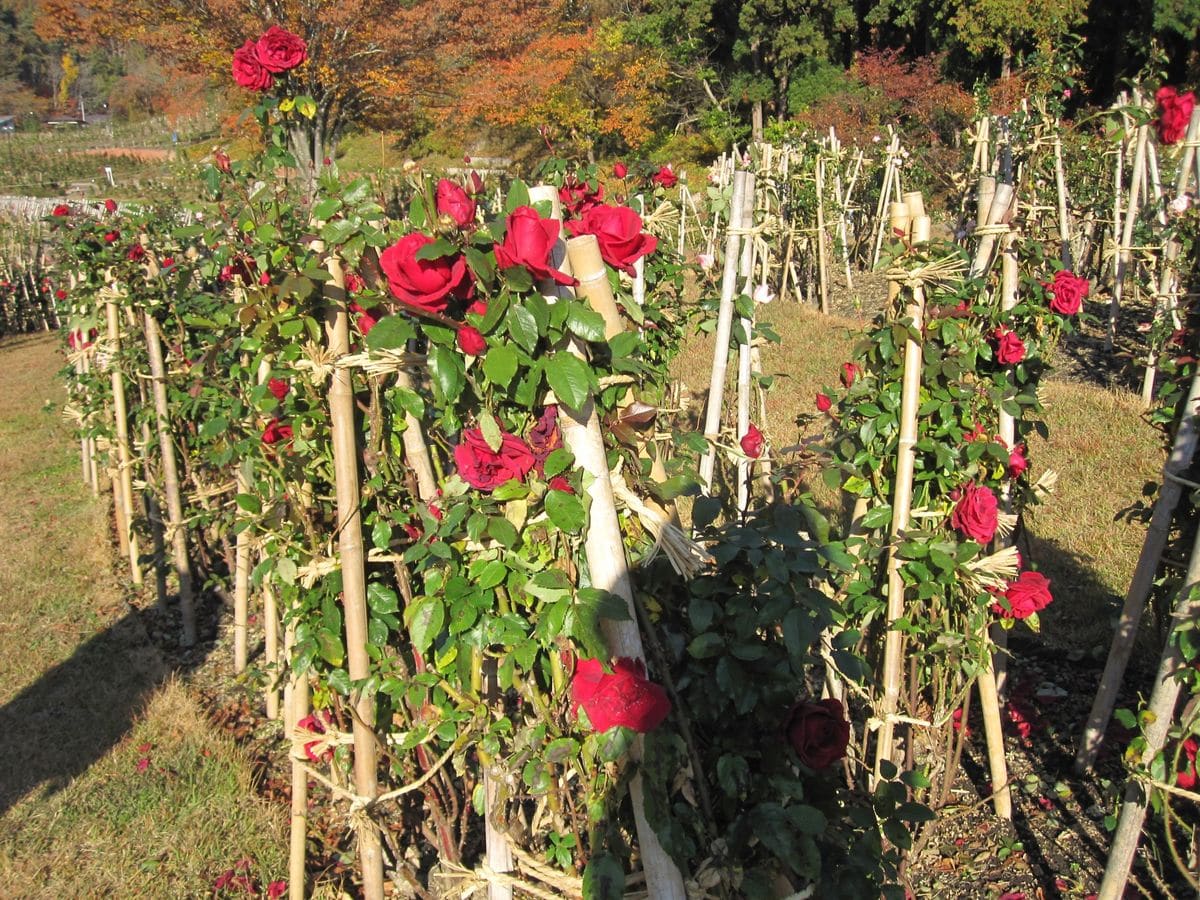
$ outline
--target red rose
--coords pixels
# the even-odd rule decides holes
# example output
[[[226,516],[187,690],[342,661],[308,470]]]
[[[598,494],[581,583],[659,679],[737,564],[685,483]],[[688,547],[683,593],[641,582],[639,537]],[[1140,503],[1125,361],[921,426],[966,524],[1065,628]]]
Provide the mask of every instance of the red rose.
[[[504,241],[494,247],[494,251],[498,265],[502,270],[523,265],[534,277],[553,280],[557,283],[565,285],[574,284],[574,279],[566,275],[550,264],[551,254],[559,238],[560,226],[554,219],[543,219],[532,207],[524,206],[516,209],[507,217]]]
[[[818,392],[815,399],[816,407],[819,412],[825,413],[829,412],[832,407],[832,401],[830,397],[822,392]]]
[[[628,171],[627,166],[622,162],[616,162],[613,167],[613,173],[616,178],[623,179],[627,177]]]
[[[68,295],[65,290],[60,288],[55,291],[55,295],[56,299],[61,300],[67,299]]]
[[[964,535],[984,546],[994,537],[998,521],[998,504],[996,496],[990,488],[971,484],[966,486],[951,515],[951,525]]]
[[[1026,354],[1026,348],[1020,337],[1013,331],[1001,326],[993,332],[993,337],[996,342],[996,360],[1003,365],[1013,365],[1022,361]]]
[[[1010,478],[1018,478],[1028,467],[1028,461],[1025,455],[1026,449],[1022,443],[1013,448],[1010,454],[1007,469],[1007,473]]]
[[[227,152],[222,149],[218,148],[213,153],[215,167],[221,172],[227,174],[231,174],[231,159]]]
[[[117,204],[113,199],[109,198],[104,201],[104,207],[108,213],[115,213],[118,208]]]
[[[52,212],[52,217],[66,217],[71,215],[71,210],[69,206],[65,204],[60,204],[55,206]]]
[[[350,303],[349,310],[357,314],[355,321],[360,333],[365,337],[374,326],[378,324],[379,318],[356,303]]]
[[[312,762],[330,761],[333,757],[333,750],[321,740],[315,740],[304,743],[303,748],[305,753]],[[316,715],[308,715],[297,721],[295,726],[296,730],[307,732],[320,736],[326,734],[326,724]],[[324,745],[325,749],[318,751]]]
[[[1077,276],[1067,270],[1061,270],[1055,273],[1052,283],[1043,286],[1048,288],[1052,295],[1049,305],[1051,310],[1062,315],[1074,315],[1080,311],[1082,304],[1082,299],[1088,296],[1091,285],[1087,279]]]
[[[273,418],[264,430],[261,437],[262,443],[269,446],[281,442],[289,443],[293,438],[293,430],[291,426],[286,424],[281,424],[279,418]]]
[[[485,186],[482,178],[476,170],[471,170],[469,177],[469,193],[474,196],[480,195],[485,191]]]
[[[538,420],[529,430],[526,436],[526,440],[536,459],[536,467],[539,475],[543,474],[543,467],[546,459],[550,453],[562,446],[562,440],[561,433],[557,425],[557,406],[552,404],[544,408]]]
[[[472,356],[480,356],[487,350],[487,344],[485,338],[475,327],[465,325],[460,327],[457,333],[457,343],[460,349],[465,353]]]
[[[272,77],[269,71],[264,68],[257,55],[255,43],[251,40],[247,40],[242,47],[234,51],[232,62],[232,71],[235,82],[240,86],[248,90],[257,91],[265,91],[272,85]]]
[[[674,172],[671,163],[661,167],[656,174],[651,177],[651,181],[665,189],[669,189],[675,186],[678,182],[678,178]]]
[[[755,459],[760,457],[764,447],[765,439],[762,433],[752,422],[748,427],[746,434],[740,439],[740,445],[744,453],[749,457]]]
[[[468,484],[482,491],[490,491],[507,481],[523,479],[535,465],[535,455],[526,443],[512,434],[502,432],[502,443],[499,451],[492,450],[479,428],[465,429],[460,442],[455,448],[454,455],[459,473]]]
[[[841,381],[844,387],[850,388],[861,371],[857,365],[848,361],[841,366]]]
[[[846,720],[842,703],[835,699],[826,699],[816,702],[799,702],[789,711],[785,732],[788,740],[802,763],[813,769],[824,769],[845,756],[851,733],[850,723]]]
[[[483,300],[476,300],[467,307],[467,313],[477,315],[481,317],[485,316],[487,312],[487,303]]]
[[[1197,782],[1196,760],[1200,747],[1200,741],[1195,737],[1188,737],[1182,746],[1185,768],[1176,774],[1175,785],[1185,790],[1193,790]]]
[[[633,264],[636,260],[653,252],[657,246],[657,237],[642,232],[642,221],[639,215],[631,208],[600,205],[591,208],[584,212],[581,219],[567,222],[567,229],[575,236],[590,234],[596,236],[602,258],[608,264],[632,276],[634,272]]]
[[[259,39],[254,46],[256,56],[262,67],[269,73],[282,73],[297,67],[307,60],[307,44],[302,38],[277,26],[271,26]]]
[[[386,276],[393,295],[409,304],[440,314],[447,306],[451,295],[463,297],[470,287],[469,272],[462,254],[434,259],[417,259],[416,254],[422,248],[434,242],[434,239],[422,233],[416,232],[403,237],[380,255],[380,266]]]
[[[574,489],[570,484],[565,475],[557,475],[552,478],[548,484],[549,489],[563,492],[573,494],[575,493]]]
[[[572,176],[567,178],[559,191],[559,197],[564,208],[572,215],[580,216],[601,204],[603,199],[603,187],[599,185],[593,191],[586,182],[579,182]]]
[[[476,204],[458,184],[444,178],[438,181],[436,189],[436,208],[439,213],[449,216],[459,228],[464,228],[476,221]]]
[[[116,242],[119,238],[120,234],[119,231],[110,231],[104,235],[105,241],[110,244]]]
[[[140,244],[135,244],[127,251],[127,258],[131,261],[140,261],[145,255],[145,248]]]
[[[612,674],[605,673],[601,662],[596,659],[579,659],[569,690],[575,707],[582,707],[595,731],[603,732],[617,726],[627,727],[641,733],[651,731],[662,723],[671,710],[671,705],[664,688],[647,679],[644,665],[639,659],[619,658],[614,662]]]
[[[277,900],[287,895],[289,888],[288,880],[277,880],[269,883],[266,890],[266,896],[271,900]]]
[[[1171,146],[1185,136],[1195,103],[1195,95],[1190,91],[1181,95],[1173,86],[1163,86],[1155,94],[1159,116],[1154,122],[1160,143]]]
[[[1003,618],[1024,619],[1042,610],[1052,602],[1052,596],[1050,590],[1050,581],[1039,573],[1031,571],[1020,572],[1017,579],[1009,583],[1003,594],[1008,604],[994,603],[991,610]]]
[[[162,266],[164,269],[169,268],[175,264],[174,258],[170,256],[167,256],[162,259]]]
[[[270,393],[274,396],[276,400],[282,402],[290,390],[290,385],[285,381],[274,377],[268,380],[267,386]]]
[[[267,286],[271,284],[271,277],[269,272],[264,271],[259,275],[258,282],[259,286]]]
[[[347,293],[353,295],[361,292],[366,286],[363,278],[356,273],[350,272],[345,274],[345,289]]]

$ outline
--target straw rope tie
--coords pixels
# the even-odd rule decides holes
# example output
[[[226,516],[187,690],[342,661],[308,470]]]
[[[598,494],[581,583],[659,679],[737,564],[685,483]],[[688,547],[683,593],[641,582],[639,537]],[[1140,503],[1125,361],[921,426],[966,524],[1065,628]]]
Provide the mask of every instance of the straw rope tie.
[[[971,233],[975,236],[1000,235],[1006,234],[1013,230],[1011,225],[1002,223],[996,223],[998,224],[977,226]]]

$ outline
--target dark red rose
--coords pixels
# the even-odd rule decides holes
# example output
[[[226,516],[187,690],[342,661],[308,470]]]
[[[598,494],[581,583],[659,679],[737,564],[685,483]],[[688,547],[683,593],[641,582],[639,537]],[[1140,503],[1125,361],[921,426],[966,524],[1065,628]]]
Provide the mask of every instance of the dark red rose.
[[[855,364],[851,362],[845,362],[841,368],[841,381],[844,387],[849,388],[852,386],[857,377],[861,372],[860,368]]]
[[[1018,444],[1010,453],[1007,469],[1007,473],[1010,478],[1018,478],[1028,467],[1028,461],[1025,455],[1026,449],[1024,444]]]
[[[365,337],[369,332],[378,322],[380,317],[365,309],[356,303],[351,303],[349,306],[350,311],[355,313],[356,317],[355,321],[360,333]]]
[[[459,228],[464,228],[474,223],[476,219],[476,203],[459,185],[447,179],[443,178],[437,183],[435,200],[437,211],[441,214],[449,216]]]
[[[661,167],[656,174],[651,177],[651,181],[665,189],[669,189],[675,186],[678,182],[678,178],[674,172],[671,163]]]
[[[486,441],[480,428],[464,429],[460,443],[455,447],[454,456],[459,473],[469,485],[483,491],[490,491],[507,481],[523,479],[534,466],[535,462],[534,454],[524,441],[510,433],[502,432],[502,443],[499,451],[493,451]]]
[[[261,438],[262,442],[269,446],[280,442],[289,443],[293,440],[293,430],[291,426],[286,424],[282,424],[278,418],[273,418],[263,431]]]
[[[232,71],[235,82],[244,89],[261,92],[267,90],[272,85],[272,77],[269,71],[264,68],[257,55],[255,41],[247,40],[241,47],[234,51],[232,61]]]
[[[120,235],[119,231],[110,231],[104,235],[105,241],[110,244],[115,242],[119,239]]]
[[[787,738],[802,763],[813,769],[824,769],[845,756],[851,733],[850,723],[846,720],[842,703],[835,699],[824,699],[817,702],[798,702],[789,712],[785,730]]]
[[[55,291],[55,296],[57,300],[63,300],[67,299],[68,295],[67,291],[60,288]]]
[[[1175,785],[1185,790],[1194,790],[1197,783],[1196,759],[1200,748],[1200,743],[1195,736],[1190,736],[1185,740],[1182,748],[1184,768],[1176,774]]]
[[[613,167],[613,173],[616,178],[623,179],[627,177],[628,171],[627,166],[622,162],[616,162]]]
[[[170,256],[167,256],[162,259],[162,266],[164,269],[169,268],[175,264],[174,258]]]
[[[112,199],[110,198],[104,200],[104,206],[107,212],[111,214],[116,212],[118,208],[118,204]]]
[[[567,222],[566,227],[573,235],[592,234],[596,236],[602,258],[608,264],[630,275],[634,274],[633,264],[636,260],[653,252],[657,246],[657,238],[642,231],[642,220],[634,210],[624,206],[618,207],[600,205],[587,210],[580,219]]]
[[[996,361],[1002,365],[1014,365],[1021,362],[1025,358],[1026,350],[1024,343],[1015,332],[1001,326],[995,329],[993,335],[996,345]]]
[[[1185,136],[1195,103],[1195,96],[1193,92],[1179,94],[1176,88],[1171,86],[1164,86],[1155,93],[1159,117],[1154,122],[1160,143],[1171,146]]]
[[[982,545],[989,543],[994,536],[998,522],[998,501],[993,491],[988,487],[971,484],[966,486],[951,515],[951,525],[962,534]]]
[[[345,289],[347,293],[353,295],[359,293],[365,289],[365,282],[363,278],[356,273],[350,272],[345,274]]]
[[[69,206],[65,204],[59,204],[54,207],[52,211],[52,216],[57,217],[66,217],[71,215],[71,210]]]
[[[817,393],[815,403],[819,412],[825,413],[829,412],[832,407],[832,401],[830,397],[822,392]]]
[[[538,420],[529,430],[526,436],[526,440],[536,459],[536,467],[539,475],[543,474],[543,467],[546,459],[550,453],[562,446],[562,436],[557,424],[557,406],[552,404],[543,408]]]
[[[131,261],[139,261],[145,257],[145,248],[140,244],[135,244],[127,251],[127,258]]]
[[[572,215],[579,216],[602,203],[604,192],[602,186],[598,185],[594,190],[590,188],[587,182],[579,182],[572,176],[567,178],[559,191],[559,197],[564,208]]]
[[[1017,579],[1009,583],[1003,594],[1007,603],[993,603],[992,611],[1004,618],[1025,619],[1043,609],[1051,603],[1053,599],[1050,590],[1050,581],[1039,573],[1031,571],[1020,572]]]
[[[564,474],[552,477],[548,484],[549,489],[560,491],[574,495],[575,491]]]
[[[255,45],[255,53],[262,67],[269,73],[283,73],[301,65],[307,58],[307,44],[301,37],[277,26],[271,26],[259,39]]]
[[[1049,305],[1051,310],[1062,315],[1074,315],[1080,311],[1083,299],[1089,295],[1090,284],[1087,279],[1077,276],[1067,270],[1056,271],[1052,283],[1043,286],[1049,289],[1052,295]]]
[[[754,424],[750,424],[745,435],[740,439],[740,445],[744,453],[751,458],[756,459],[761,456],[765,443],[765,439],[762,433]]]
[[[276,400],[282,402],[290,390],[290,385],[286,381],[273,377],[268,380],[267,385],[269,392],[274,396]]]
[[[457,344],[464,353],[473,356],[479,356],[485,353],[487,347],[486,338],[475,328],[468,325],[462,325],[457,332]]]
[[[603,732],[617,726],[627,727],[641,733],[649,732],[661,724],[670,712],[671,706],[665,690],[659,685],[647,679],[644,665],[639,659],[619,658],[614,662],[612,674],[605,673],[601,661],[596,659],[580,659],[577,663],[570,689],[572,700],[576,708],[582,707],[595,731]]]
[[[432,243],[434,239],[422,233],[414,232],[403,237],[380,255],[380,266],[387,278],[391,294],[412,305],[437,313],[445,311],[451,296],[464,297],[470,287],[470,276],[464,257],[460,254],[428,260],[417,259],[416,255],[420,249]]]
[[[551,254],[559,238],[560,226],[555,219],[543,219],[532,207],[524,206],[516,209],[507,217],[503,242],[495,246],[494,251],[498,266],[502,269],[523,266],[536,278],[551,279],[560,284],[567,285],[574,284],[574,279],[561,272],[550,263]]]

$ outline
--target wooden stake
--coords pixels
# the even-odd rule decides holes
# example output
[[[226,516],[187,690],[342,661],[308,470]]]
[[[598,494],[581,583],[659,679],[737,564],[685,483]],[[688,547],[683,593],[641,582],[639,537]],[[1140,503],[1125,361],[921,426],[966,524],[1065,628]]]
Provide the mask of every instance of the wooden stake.
[[[343,605],[349,678],[360,685],[369,675],[366,589],[360,499],[358,435],[355,424],[355,403],[350,370],[338,367],[332,374],[328,394],[331,422],[339,529],[339,554],[343,588]],[[370,803],[377,795],[377,749],[374,731],[374,701],[369,695],[353,695],[354,782],[357,795]],[[327,345],[333,356],[340,357],[349,353],[349,322],[343,271],[337,256],[330,256],[325,263],[332,278],[325,284]],[[382,900],[384,893],[382,845],[379,831],[369,817],[356,829],[365,900]]]
[[[1055,171],[1057,194],[1061,260],[1064,267],[1069,270],[1073,270],[1072,248],[1071,241],[1071,228],[1068,211],[1067,188],[1062,153],[1062,145],[1061,138],[1056,136],[1054,143],[1055,163]]]
[[[1123,285],[1127,268],[1132,259],[1131,243],[1134,229],[1139,211],[1139,197],[1146,164],[1146,151],[1149,133],[1149,125],[1142,125],[1138,129],[1128,202],[1125,211],[1125,219],[1120,243],[1116,249],[1113,290],[1110,305],[1108,327],[1106,338],[1106,349],[1112,349],[1115,340],[1123,291]]]
[[[817,252],[820,311],[825,314],[829,314],[829,295],[827,265],[826,260],[827,256],[824,208],[824,158],[818,151],[815,170],[817,202]]]
[[[234,585],[234,671],[239,674],[246,669],[248,662],[248,621],[251,531],[248,525],[240,530],[236,536]],[[247,474],[250,460],[243,460],[238,465],[236,473],[236,490],[238,494],[248,494],[251,489],[251,481]],[[239,518],[245,520],[247,516],[239,511]]]
[[[278,609],[275,593],[269,580],[264,580],[262,586],[265,652],[265,660],[270,673],[265,695],[265,707],[267,718],[271,720],[278,719],[280,714],[279,704],[280,694],[278,687],[279,645],[279,632]]]
[[[305,761],[302,745],[290,740],[297,722],[309,714],[309,688],[307,675],[298,675],[292,672],[289,679],[289,702],[285,709],[285,733],[292,745],[291,754],[291,794],[289,840],[289,900],[306,900],[306,854],[308,787],[308,776],[304,766]],[[294,636],[294,626],[289,626],[289,636]],[[291,649],[288,645],[287,654],[291,659]]]
[[[113,496],[119,496],[117,503],[124,518],[122,525],[131,569],[132,580],[135,585],[142,584],[137,535],[133,527],[132,461],[128,433],[128,415],[123,375],[117,362],[120,346],[119,310],[114,299],[107,299],[106,303],[107,335],[113,357],[110,363],[110,373],[114,403],[114,413],[118,462],[117,480]]]
[[[738,347],[737,398],[737,437],[739,441],[747,434],[750,424],[753,319],[742,317],[739,321],[745,339]],[[750,499],[750,464],[748,459],[739,457],[736,467],[736,493],[739,512],[744,516],[748,511]],[[739,263],[739,276],[743,282],[743,294],[753,296],[754,289],[752,276],[755,264],[755,245],[753,240],[747,239],[742,245]],[[744,198],[742,222],[753,222],[755,210],[755,197],[753,192],[747,192]]]

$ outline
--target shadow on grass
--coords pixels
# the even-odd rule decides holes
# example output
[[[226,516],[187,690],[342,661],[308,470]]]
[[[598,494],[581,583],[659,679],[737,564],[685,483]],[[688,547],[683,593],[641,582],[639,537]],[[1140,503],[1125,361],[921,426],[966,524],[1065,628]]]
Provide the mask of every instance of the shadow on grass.
[[[63,789],[115,746],[129,732],[153,693],[171,673],[183,673],[200,665],[213,647],[212,641],[200,645],[172,669],[147,635],[145,617],[158,614],[131,609],[125,616],[80,644],[70,658],[46,671],[40,678],[0,708],[0,817],[29,793],[40,788],[45,798]]]

